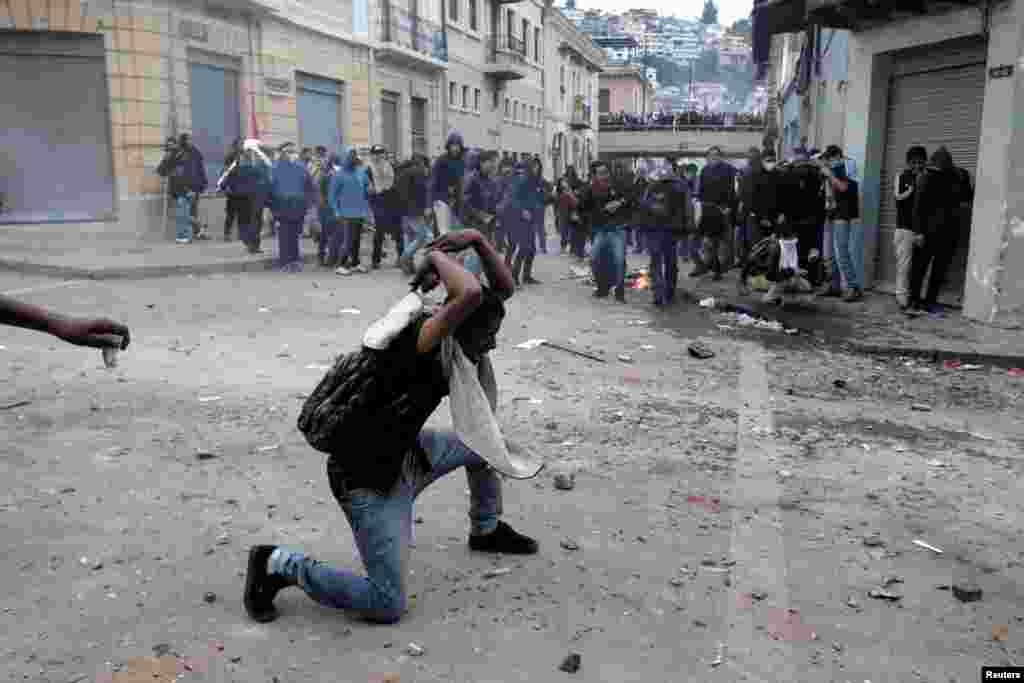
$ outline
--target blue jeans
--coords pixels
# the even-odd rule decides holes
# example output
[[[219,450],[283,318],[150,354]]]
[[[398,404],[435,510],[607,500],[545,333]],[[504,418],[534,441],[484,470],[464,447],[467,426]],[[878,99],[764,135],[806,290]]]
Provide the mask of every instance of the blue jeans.
[[[406,582],[414,503],[417,496],[431,484],[457,468],[465,467],[471,496],[469,513],[472,534],[485,534],[495,529],[502,511],[501,481],[499,475],[478,455],[463,444],[453,432],[423,429],[417,439],[430,461],[430,469],[425,472],[417,457],[410,455],[406,459],[401,476],[387,497],[366,489],[345,491],[328,472],[333,490],[340,503],[352,530],[368,576],[332,568],[299,552],[283,548],[271,558],[270,570],[296,583],[315,601],[329,607],[357,610],[366,620],[391,624],[401,619],[407,604]]]
[[[176,239],[185,239],[189,240],[193,239],[193,225],[191,215],[192,200],[190,194],[186,194],[174,198]]]
[[[405,232],[405,248],[403,254],[406,257],[411,257],[417,250],[428,242],[432,236],[427,221],[421,216],[408,216],[402,217],[402,228]]]
[[[832,281],[832,285],[838,289],[841,283],[840,276],[844,279],[848,288],[855,290],[863,290],[864,276],[864,245],[863,228],[859,218],[850,221],[842,220],[834,220],[830,222],[831,230],[826,231],[831,233],[834,250],[834,263]]]
[[[650,253],[650,268],[653,282],[654,298],[656,302],[667,303],[673,301],[678,281],[678,250],[677,237],[671,230],[650,231],[644,235],[644,241]]]
[[[335,231],[335,221],[333,209],[322,207],[318,209],[318,217],[321,228],[320,238],[318,246],[318,255],[321,261],[325,260],[329,252],[329,248]]]
[[[598,290],[603,293],[612,288],[624,288],[624,283],[626,260],[626,237],[624,228],[595,228],[591,252],[592,266]]]

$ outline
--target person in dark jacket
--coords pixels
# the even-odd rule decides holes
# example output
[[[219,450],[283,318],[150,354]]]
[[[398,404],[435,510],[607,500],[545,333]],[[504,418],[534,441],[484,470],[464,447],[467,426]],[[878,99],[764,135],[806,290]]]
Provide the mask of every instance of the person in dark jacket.
[[[614,187],[608,165],[602,161],[596,161],[591,164],[590,184],[581,197],[579,210],[582,218],[588,225],[593,238],[592,247],[592,266],[597,287],[593,296],[600,298],[606,297],[613,288],[617,301],[625,303],[625,281],[626,251],[625,232],[632,208],[627,197]]]
[[[784,189],[784,182],[782,174],[777,168],[777,163],[774,151],[768,150],[759,156],[760,170],[749,177],[749,204],[747,205],[748,223],[747,233],[751,241],[746,245],[747,253],[753,244],[772,234],[784,221],[783,201]]]
[[[283,272],[301,272],[303,263],[300,248],[300,242],[307,209],[307,198],[312,190],[312,182],[305,165],[301,160],[297,149],[293,143],[286,143],[282,148],[283,158],[279,159],[273,168],[271,190],[271,201],[274,214],[279,224],[278,231],[279,258],[278,269]]]
[[[470,362],[478,365],[493,347],[505,313],[504,303],[514,291],[511,275],[489,241],[473,229],[444,234],[428,252],[425,265],[411,285],[426,292],[441,280],[449,298],[433,315],[418,315],[381,354],[387,354],[377,366],[379,374],[366,383],[373,393],[364,399],[384,409],[370,411],[360,432],[352,435],[352,448],[330,453],[326,462],[330,487],[350,524],[366,574],[334,568],[298,550],[275,545],[257,545],[250,548],[243,603],[250,618],[264,624],[279,616],[273,602],[279,591],[296,586],[321,605],[354,611],[366,621],[393,624],[402,619],[408,606],[409,553],[415,500],[425,489],[453,471],[464,469],[468,478],[470,529],[468,543],[469,551],[510,555],[535,555],[538,551],[537,541],[519,533],[502,520],[502,476],[478,454],[468,448],[454,432],[423,427],[450,391],[440,350],[447,337],[454,339]],[[470,247],[480,255],[490,287],[483,287],[478,278],[461,267],[455,255]]]
[[[242,206],[248,202],[248,198],[236,196],[229,191],[225,191],[226,196],[224,230],[223,236],[226,243],[232,240],[232,227],[237,222],[241,226],[240,212],[242,211]],[[224,179],[243,153],[243,139],[236,138],[226,156],[224,162]],[[218,191],[225,190],[224,183],[218,183]]]
[[[335,269],[341,266],[346,246],[344,233],[340,227],[339,219],[334,208],[330,202],[330,190],[333,179],[341,164],[341,160],[336,154],[332,154],[319,164],[314,181],[317,187],[319,196],[319,218],[321,226],[321,238],[318,247],[318,254],[321,266],[327,268]]]
[[[581,261],[585,258],[585,245],[587,234],[579,213],[579,197],[578,192],[583,188],[579,185],[574,185],[568,176],[564,176],[559,181],[557,191],[557,202],[556,207],[559,223],[568,235],[571,255]]]
[[[386,236],[390,236],[396,245],[396,268],[399,264],[403,248],[403,241],[400,216],[401,212],[394,187],[395,179],[395,169],[388,157],[387,149],[380,145],[374,145],[371,149],[371,156],[368,168],[371,189],[370,204],[374,216],[375,228],[371,265],[373,269],[378,269],[383,256],[383,241]]]
[[[942,311],[937,302],[938,294],[943,284],[957,246],[962,228],[962,208],[973,200],[973,189],[968,172],[955,166],[952,156],[946,147],[942,146],[934,152],[924,174],[920,178],[914,206],[914,230],[918,238],[913,257],[910,281],[909,303],[913,308],[940,315]],[[929,264],[931,268],[931,274],[924,300],[920,296]]]
[[[540,284],[531,274],[536,251],[537,232],[542,230],[546,205],[546,189],[540,160],[535,157],[521,164],[511,184],[507,210],[505,215],[515,248],[512,268],[513,278],[517,286],[520,284],[520,275],[524,284]]]
[[[928,162],[928,156],[926,148],[922,146],[912,146],[907,150],[906,157],[907,167],[895,178],[893,191],[897,209],[897,227],[894,231],[894,247],[897,268],[896,287],[896,297],[901,310],[910,311],[909,285],[915,244],[924,240],[917,238],[914,228],[914,207],[918,182]]]
[[[497,215],[498,194],[499,190],[495,177],[497,169],[498,154],[494,151],[483,151],[477,155],[475,172],[468,178],[465,193],[465,201],[464,214],[466,226],[479,231],[489,241],[494,242],[494,228]],[[479,276],[482,272],[482,265],[475,253],[470,253],[465,267]]]
[[[838,147],[830,146],[821,158],[821,168],[826,180],[827,197],[831,194],[831,200],[826,199],[828,219],[823,239],[824,247],[833,249],[835,263],[831,269],[831,280],[823,292],[822,296],[838,296],[842,294],[841,283],[845,281],[847,289],[844,295],[844,301],[855,302],[863,299],[864,255],[863,228],[860,218],[860,208],[859,183],[848,175],[848,164]]]
[[[721,280],[725,269],[722,259],[723,243],[732,224],[731,215],[736,202],[735,189],[736,170],[732,165],[722,159],[721,149],[717,146],[710,149],[707,156],[707,164],[701,172],[699,183],[698,196],[701,206],[701,215],[699,232],[704,242],[704,258],[690,274],[690,277],[698,277],[713,271],[715,280]]]
[[[689,194],[684,181],[666,169],[659,169],[652,173],[645,193],[639,202],[640,218],[637,224],[638,231],[644,236],[644,241],[650,254],[650,268],[652,279],[654,305],[661,306],[673,303],[678,280],[678,240],[692,220]]]
[[[515,164],[510,157],[503,157],[500,161],[496,180],[498,196],[497,206],[498,212],[495,228],[495,238],[498,251],[506,255],[506,263],[511,269],[511,257],[512,245],[504,216],[508,201],[512,179],[515,173]]]
[[[754,243],[758,242],[758,236],[760,232],[759,225],[750,221],[750,214],[754,199],[754,189],[757,176],[763,171],[762,158],[762,151],[753,146],[748,152],[747,160],[749,165],[738,175],[738,191],[737,228],[734,242],[736,260],[738,264],[742,264]],[[772,155],[774,161],[774,151]]]
[[[446,144],[446,153],[440,156],[434,163],[431,174],[431,185],[433,208],[438,231],[442,234],[461,227],[464,181],[466,170],[466,152],[463,136],[454,130],[448,137]]]
[[[200,233],[198,219],[198,197],[208,184],[204,161],[200,151],[191,144],[191,135],[183,132],[177,141],[169,139],[165,151],[165,155],[157,170],[158,174],[168,178],[170,196],[174,204],[176,213],[176,240],[180,245],[189,243],[194,239],[206,239]]]
[[[430,164],[429,159],[422,155],[415,155],[410,161],[400,167],[396,173],[396,183],[399,201],[402,207],[401,219],[405,233],[405,248],[403,254],[402,268],[408,275],[413,275],[413,259],[415,252],[429,241],[431,232],[430,228],[431,208],[429,180]]]
[[[271,169],[270,162],[259,149],[258,144],[249,143],[240,153],[233,163],[223,183],[226,192],[235,199],[238,204],[239,237],[251,255],[261,253],[259,215],[264,205],[271,186]]]
[[[562,178],[557,181],[554,189],[556,197],[556,222],[561,241],[561,252],[569,250],[572,254],[572,246],[575,233],[574,222],[568,221],[569,213],[563,210],[560,200],[565,193],[563,189],[563,179],[569,192],[574,195],[580,188],[582,184],[575,166],[567,166]]]
[[[818,165],[808,160],[798,160],[786,165],[781,171],[781,184],[780,213],[785,215],[787,222],[798,239],[799,265],[806,270],[809,283],[814,287],[819,287],[823,281],[825,276],[821,247],[825,217],[824,178]]]

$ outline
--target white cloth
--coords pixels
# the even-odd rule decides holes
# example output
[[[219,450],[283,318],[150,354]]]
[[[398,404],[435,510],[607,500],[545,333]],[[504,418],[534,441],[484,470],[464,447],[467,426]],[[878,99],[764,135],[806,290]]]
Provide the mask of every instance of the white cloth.
[[[394,186],[395,178],[395,173],[394,168],[390,162],[386,160],[378,160],[372,157],[368,165],[372,173],[373,183],[373,192],[378,194],[388,191]]]
[[[793,238],[791,239],[780,239],[780,270],[790,269],[797,273],[799,269],[798,239]]]
[[[497,388],[492,364],[488,356],[484,355],[476,366],[466,358],[459,344],[453,337],[449,336],[442,341],[441,358],[446,374],[449,378],[449,402],[454,430],[464,444],[483,459],[499,473],[514,479],[529,479],[540,473],[544,465],[529,455],[511,454],[502,434],[495,415],[497,407]]]
[[[449,206],[444,202],[438,201],[434,201],[433,206],[437,226],[440,234],[447,234],[451,228],[451,211]]]
[[[385,316],[374,323],[364,334],[363,345],[371,349],[380,350],[386,349],[390,344],[424,309],[424,303],[421,295],[417,292],[410,292],[407,296],[400,300]]]
[[[443,340],[441,348],[441,362],[449,382],[449,402],[454,430],[465,445],[480,456],[499,473],[515,479],[527,479],[535,476],[544,468],[543,464],[528,456],[510,453],[495,416],[497,405],[497,387],[493,367],[488,356],[484,355],[476,367],[467,359],[457,341],[449,335]],[[374,323],[364,335],[363,346],[382,351],[425,309],[423,296],[418,292],[412,292],[401,300],[382,318]]]

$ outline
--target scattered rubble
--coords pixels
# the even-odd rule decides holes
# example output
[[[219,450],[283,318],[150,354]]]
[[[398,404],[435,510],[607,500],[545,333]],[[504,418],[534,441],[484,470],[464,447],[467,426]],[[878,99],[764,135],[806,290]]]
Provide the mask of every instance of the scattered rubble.
[[[982,588],[973,582],[965,581],[953,585],[952,588],[953,595],[962,602],[967,603],[981,601],[983,594]]]
[[[570,491],[574,489],[575,485],[575,475],[572,473],[557,473],[554,477],[554,485],[557,490]]]
[[[581,655],[574,653],[570,653],[563,661],[558,668],[561,671],[568,673],[577,673],[581,667]]]

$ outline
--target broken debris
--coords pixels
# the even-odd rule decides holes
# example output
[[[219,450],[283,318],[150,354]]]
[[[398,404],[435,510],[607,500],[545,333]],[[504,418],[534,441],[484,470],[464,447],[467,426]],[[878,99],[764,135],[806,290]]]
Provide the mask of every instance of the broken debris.
[[[208,451],[200,451],[196,453],[196,459],[202,461],[210,460],[218,457],[215,453]]]
[[[410,642],[406,649],[407,654],[414,657],[418,657],[425,654],[425,649],[420,645],[414,642]]]
[[[554,485],[557,490],[570,491],[574,489],[575,485],[575,475],[572,473],[557,473],[554,477]]]
[[[571,539],[563,539],[560,544],[562,548],[566,550],[573,551],[579,550],[580,546],[577,542]]]
[[[713,358],[716,354],[704,345],[699,343],[695,343],[688,346],[688,351],[691,356],[697,359],[704,360]]]
[[[495,578],[503,576],[510,574],[512,570],[509,568],[497,568],[495,569],[484,571],[483,578]]]
[[[915,539],[911,542],[915,545],[924,548],[933,552],[937,554],[942,554],[944,551],[940,549],[923,541],[918,539]]]
[[[559,666],[559,670],[568,673],[575,673],[579,671],[581,667],[581,656],[576,653],[570,653]]]
[[[867,534],[863,539],[863,545],[867,547],[883,547],[887,544],[885,542],[878,533]]]
[[[213,592],[209,592],[204,593],[203,599],[205,603],[210,604],[214,604],[217,600],[217,595]]]
[[[981,587],[971,582],[961,582],[953,585],[952,590],[955,597],[962,602],[966,603],[980,601],[983,595]]]
[[[32,404],[32,401],[24,400],[6,404],[0,406],[0,410],[9,410],[21,407],[24,407]]]
[[[869,596],[876,599],[881,599],[891,601],[898,601],[902,599],[902,596],[884,589],[873,589],[869,592]]]

